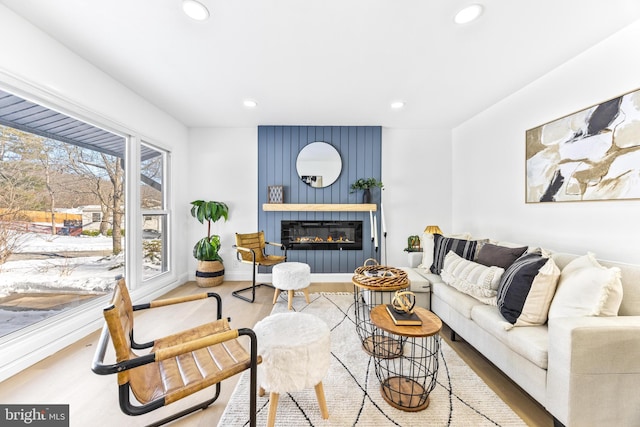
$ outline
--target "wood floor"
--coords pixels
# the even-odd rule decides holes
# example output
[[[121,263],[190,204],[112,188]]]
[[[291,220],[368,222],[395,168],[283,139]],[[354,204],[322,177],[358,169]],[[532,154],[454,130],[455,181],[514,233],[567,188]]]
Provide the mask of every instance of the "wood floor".
[[[99,376],[91,372],[90,367],[99,335],[97,331],[22,372],[0,383],[0,404],[70,404],[70,426],[143,426],[185,407],[206,399],[214,389],[206,390],[177,403],[148,414],[136,417],[125,416],[118,407],[116,376]],[[553,425],[551,416],[538,404],[485,359],[462,340],[451,342],[449,338],[449,330],[444,328],[441,335],[496,393],[531,426],[549,427]],[[136,316],[136,333],[139,341],[145,341],[197,325],[215,317],[214,304],[211,299],[170,307],[166,307],[140,312]],[[264,287],[258,289],[255,303],[251,304],[231,296],[232,291],[250,285],[246,282],[226,282],[219,287],[205,289],[197,287],[194,282],[188,282],[165,296],[170,297],[213,291],[219,293],[223,299],[223,316],[230,317],[232,327],[252,327],[271,312],[272,306],[273,290]],[[237,381],[237,377],[223,382],[220,399],[206,410],[197,412],[181,420],[174,422],[171,426],[216,426]],[[310,292],[352,292],[352,285],[348,283],[322,283],[311,285]],[[108,352],[106,361],[110,359],[114,355]]]

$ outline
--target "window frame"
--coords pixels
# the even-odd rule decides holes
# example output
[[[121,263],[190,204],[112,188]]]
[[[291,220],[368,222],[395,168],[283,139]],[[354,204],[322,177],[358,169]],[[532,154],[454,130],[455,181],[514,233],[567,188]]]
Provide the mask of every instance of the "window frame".
[[[104,323],[102,312],[104,307],[111,299],[112,295],[108,294],[54,316],[44,322],[40,322],[0,338],[0,346],[4,349],[0,354],[0,382],[101,328]],[[165,151],[167,155],[165,184],[167,188],[165,204],[166,213],[170,214],[170,195],[172,183],[169,174],[171,158],[171,150],[130,127],[117,123],[98,113],[62,97],[57,96],[0,71],[0,89],[32,102],[67,115],[125,138],[125,177],[139,177],[140,169],[140,145],[143,140]],[[139,179],[125,179],[125,222],[127,228],[136,231],[125,233],[125,276],[130,287],[132,299],[149,300],[157,298],[175,287],[179,283],[172,252],[171,226],[172,217],[168,216],[167,246],[169,255],[167,260],[168,270],[165,274],[157,275],[145,281],[145,286],[141,288],[142,278],[140,269],[136,267],[142,254],[142,231],[141,227]]]

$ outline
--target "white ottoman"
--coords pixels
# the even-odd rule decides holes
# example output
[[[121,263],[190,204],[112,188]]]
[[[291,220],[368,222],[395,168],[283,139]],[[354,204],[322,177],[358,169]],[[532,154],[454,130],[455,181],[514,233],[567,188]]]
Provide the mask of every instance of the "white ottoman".
[[[288,309],[292,310],[292,302],[295,290],[303,290],[307,304],[310,304],[308,289],[310,282],[310,267],[308,264],[296,262],[283,262],[272,267],[272,283],[275,288],[273,303],[274,305],[282,290],[288,290]]]
[[[265,390],[269,391],[270,397],[267,426],[272,427],[275,422],[279,394],[299,391],[307,388],[314,387],[323,419],[327,419],[329,415],[323,390],[322,381],[328,370],[330,361],[330,331],[325,322],[315,316],[305,313],[291,312],[274,314],[269,316],[257,323],[253,329],[257,337],[258,345],[258,352],[262,357],[262,362],[258,367],[257,377],[260,388],[260,396],[264,395]]]

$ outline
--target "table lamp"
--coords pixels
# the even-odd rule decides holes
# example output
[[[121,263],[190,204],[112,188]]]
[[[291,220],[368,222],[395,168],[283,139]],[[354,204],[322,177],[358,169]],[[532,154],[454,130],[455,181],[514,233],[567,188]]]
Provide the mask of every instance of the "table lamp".
[[[425,228],[424,232],[430,234],[442,234],[442,232],[438,225],[429,225]]]

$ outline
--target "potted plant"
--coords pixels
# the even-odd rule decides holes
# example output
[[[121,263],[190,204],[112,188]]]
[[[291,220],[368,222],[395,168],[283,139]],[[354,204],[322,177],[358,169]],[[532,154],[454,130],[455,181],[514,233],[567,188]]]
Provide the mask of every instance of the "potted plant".
[[[192,202],[191,215],[201,223],[207,222],[207,236],[198,241],[194,247],[193,251],[193,255],[198,261],[198,267],[196,271],[196,282],[199,287],[207,287],[220,285],[224,279],[224,268],[223,261],[218,252],[220,248],[221,244],[219,235],[211,235],[211,223],[219,220],[224,217],[225,222],[228,218],[228,207],[224,202],[197,200]]]
[[[384,189],[383,183],[375,178],[360,178],[350,185],[351,192],[358,190],[364,190],[363,195],[363,203],[371,203],[371,196],[370,189],[374,187],[378,187]]]

